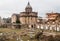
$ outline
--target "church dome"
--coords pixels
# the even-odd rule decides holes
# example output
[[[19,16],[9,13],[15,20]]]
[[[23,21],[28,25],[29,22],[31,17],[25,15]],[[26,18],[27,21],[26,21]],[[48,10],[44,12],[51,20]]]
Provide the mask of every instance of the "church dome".
[[[29,2],[28,3],[26,7],[27,8],[32,8]]]
[[[28,3],[25,9],[26,12],[32,12],[32,8],[29,2]]]

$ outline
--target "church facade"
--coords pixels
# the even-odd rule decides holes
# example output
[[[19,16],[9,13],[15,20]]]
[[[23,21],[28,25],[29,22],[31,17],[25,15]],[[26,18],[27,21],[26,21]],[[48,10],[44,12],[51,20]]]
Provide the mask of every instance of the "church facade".
[[[29,2],[28,3],[25,9],[25,12],[20,12],[20,14],[13,14],[11,18],[11,23],[15,23],[19,22],[21,25],[25,25],[29,26],[29,25],[33,27],[33,24],[34,26],[37,22],[38,15],[37,17],[38,13],[37,12],[33,12],[33,8],[31,6]]]

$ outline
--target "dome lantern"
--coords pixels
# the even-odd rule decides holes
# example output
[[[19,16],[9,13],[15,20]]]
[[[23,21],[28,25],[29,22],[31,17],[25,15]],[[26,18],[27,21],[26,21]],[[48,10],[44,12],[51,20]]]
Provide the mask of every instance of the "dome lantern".
[[[28,1],[27,7],[26,5],[25,11],[30,13],[31,11],[32,13],[32,8],[29,2]]]

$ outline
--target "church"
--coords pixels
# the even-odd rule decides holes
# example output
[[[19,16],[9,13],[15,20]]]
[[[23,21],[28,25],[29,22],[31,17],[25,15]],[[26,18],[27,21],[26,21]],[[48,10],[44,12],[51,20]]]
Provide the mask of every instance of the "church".
[[[31,6],[29,2],[28,3],[26,7],[25,6],[25,11],[24,12],[20,12],[20,14],[13,14],[11,17],[11,23],[15,25],[14,26],[18,24],[19,25],[23,26],[23,24],[25,28],[25,26],[34,27],[35,26],[37,22],[38,14],[37,12],[33,12],[33,8]]]

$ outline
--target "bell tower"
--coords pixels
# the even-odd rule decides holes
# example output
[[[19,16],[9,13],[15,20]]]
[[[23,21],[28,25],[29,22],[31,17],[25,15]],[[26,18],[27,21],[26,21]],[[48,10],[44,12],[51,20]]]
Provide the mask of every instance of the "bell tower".
[[[25,11],[28,13],[32,12],[32,8],[29,2],[28,1],[27,7],[26,5]]]

